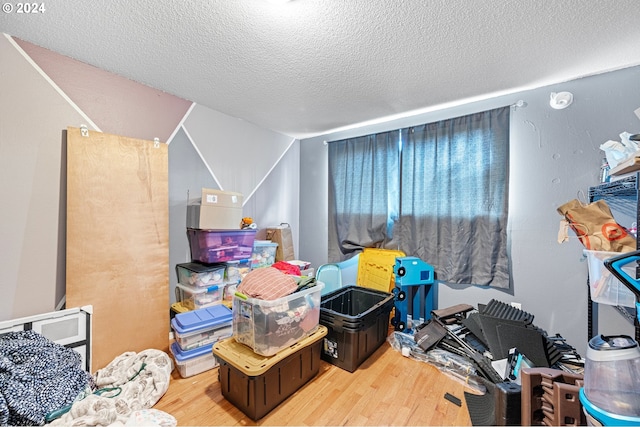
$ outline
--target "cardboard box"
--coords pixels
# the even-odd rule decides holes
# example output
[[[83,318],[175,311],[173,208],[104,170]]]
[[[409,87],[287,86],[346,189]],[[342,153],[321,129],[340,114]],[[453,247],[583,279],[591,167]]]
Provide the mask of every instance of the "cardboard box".
[[[242,218],[242,210],[243,196],[239,193],[203,188],[201,198],[188,203],[187,210],[187,228],[204,229],[239,229]]]

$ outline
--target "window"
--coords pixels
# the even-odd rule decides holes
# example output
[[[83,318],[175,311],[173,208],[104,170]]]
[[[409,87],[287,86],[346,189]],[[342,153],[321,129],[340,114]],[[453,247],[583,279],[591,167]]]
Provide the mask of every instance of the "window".
[[[334,142],[329,145],[329,260],[338,261],[365,247],[378,247],[402,250],[410,256],[416,256],[434,266],[437,279],[447,282],[492,286],[502,288],[509,288],[507,244],[509,115],[509,107],[385,133]]]

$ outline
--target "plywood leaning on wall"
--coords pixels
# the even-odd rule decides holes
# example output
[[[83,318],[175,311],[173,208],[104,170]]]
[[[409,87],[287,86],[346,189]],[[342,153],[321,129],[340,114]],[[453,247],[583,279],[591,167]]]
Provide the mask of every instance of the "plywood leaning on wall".
[[[67,219],[66,294],[67,308],[93,304],[93,371],[104,367],[116,357],[127,351],[137,352],[150,348],[168,351],[169,321],[169,304],[168,179],[168,148],[166,144],[89,131],[69,127],[67,131]]]

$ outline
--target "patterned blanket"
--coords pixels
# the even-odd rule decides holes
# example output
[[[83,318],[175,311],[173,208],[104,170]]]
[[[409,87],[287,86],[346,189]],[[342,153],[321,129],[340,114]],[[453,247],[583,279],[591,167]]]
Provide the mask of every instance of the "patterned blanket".
[[[164,394],[168,388],[173,364],[169,356],[163,351],[151,349],[138,353],[126,352],[116,358],[106,367],[92,375],[81,368],[81,357],[77,352],[54,342],[33,331],[18,331],[0,336],[0,426],[43,425],[50,421],[50,425],[81,426],[94,426],[155,425],[167,427],[177,425],[175,418],[169,414],[151,408]]]
[[[81,356],[73,350],[53,342],[33,331],[18,331],[0,336],[0,425],[44,425],[46,414],[72,403],[91,383],[91,375],[81,369]]]

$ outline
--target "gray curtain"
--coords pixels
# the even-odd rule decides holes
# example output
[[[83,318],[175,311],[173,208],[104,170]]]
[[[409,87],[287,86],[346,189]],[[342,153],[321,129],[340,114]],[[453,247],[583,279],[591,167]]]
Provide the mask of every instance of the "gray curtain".
[[[451,283],[481,285],[510,288],[507,237],[509,156],[509,107],[399,130],[329,143],[329,260],[334,263],[348,258],[365,247],[398,249],[410,256],[416,256],[433,266],[438,280]]]
[[[397,218],[399,201],[398,197],[399,179],[399,142],[400,132],[396,131],[333,142],[329,144],[329,251],[328,258],[330,262],[337,262],[349,258],[364,247],[386,247],[391,244],[394,222]]]
[[[502,108],[402,130],[401,183],[401,196],[400,217],[395,229],[400,246],[406,253],[420,258],[433,266],[438,280],[460,284],[488,285],[499,288],[510,288],[507,249],[508,186],[509,166],[509,107]]]

